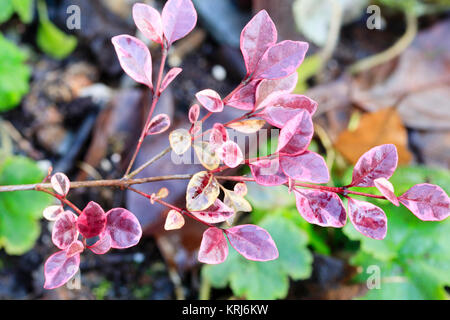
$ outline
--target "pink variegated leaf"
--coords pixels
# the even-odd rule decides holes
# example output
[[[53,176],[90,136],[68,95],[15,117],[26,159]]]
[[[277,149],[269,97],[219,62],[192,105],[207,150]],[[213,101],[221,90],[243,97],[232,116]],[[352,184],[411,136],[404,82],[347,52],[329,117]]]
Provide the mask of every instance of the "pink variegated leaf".
[[[49,221],[55,221],[58,217],[58,216],[64,212],[64,209],[62,205],[53,205],[44,209],[43,214],[44,218],[48,220]]]
[[[104,211],[99,204],[91,200],[83,210],[79,217],[78,216],[77,225],[78,229],[83,236],[87,238],[91,238],[97,236],[103,232],[105,228],[106,224],[106,216]]]
[[[76,255],[80,255],[84,250],[84,245],[81,241],[77,240],[76,239],[66,250],[66,254],[68,258],[72,257]]]
[[[255,225],[238,225],[240,226],[233,227],[225,231],[232,247],[248,260],[261,261],[270,261],[278,258],[279,254],[276,246],[272,238],[268,232],[262,228]]]
[[[202,129],[202,123],[204,122],[200,121],[198,121],[194,123],[193,124],[190,130],[192,136],[193,135],[200,133]]]
[[[266,123],[266,121],[265,120],[255,119],[247,119],[249,120],[245,120],[237,122],[230,123],[230,124],[226,126],[228,127],[242,133],[246,134],[250,134],[258,132]]]
[[[77,216],[70,211],[65,211],[59,215],[53,227],[52,234],[52,241],[57,247],[61,249],[65,249],[69,247],[73,242],[77,240],[78,236],[77,223]]]
[[[149,124],[147,130],[146,134],[149,135],[155,135],[160,134],[166,131],[170,127],[171,123],[169,116],[166,114],[159,114],[154,117]]]
[[[398,198],[400,202],[410,210],[415,216],[424,221],[441,221],[447,218],[450,213],[450,200],[447,194],[441,187],[431,184],[417,184],[411,188]]]
[[[277,31],[275,25],[269,15],[265,10],[262,10],[256,14],[244,28],[241,33],[240,44],[241,51],[243,55],[247,71],[247,76],[251,75],[256,69],[259,62],[267,50],[277,42]]]
[[[340,228],[344,226],[346,222],[347,216],[343,203],[337,194],[321,190],[297,189],[295,190],[296,204],[297,208],[300,214],[307,222],[325,227],[331,227]]]
[[[133,213],[123,208],[115,208],[110,210],[106,214],[106,218],[107,218],[105,231],[111,238],[111,247],[113,248],[122,249],[132,247],[138,243],[142,235],[142,231],[141,226],[138,220]]]
[[[70,181],[66,175],[62,173],[56,173],[52,176],[51,181],[52,188],[57,192],[55,193],[57,193],[62,196],[66,196],[68,193],[70,189]]]
[[[54,289],[60,287],[66,283],[76,274],[79,269],[80,259],[80,254],[76,254],[71,257],[67,257],[66,251],[59,251],[50,256],[47,260],[44,266],[45,281],[44,288],[47,289]]]
[[[385,178],[379,178],[374,180],[374,183],[376,187],[386,198],[387,199],[396,206],[399,206],[399,202],[397,197],[395,196],[394,189],[393,185]]]
[[[220,199],[216,199],[214,203],[208,209],[201,211],[191,211],[191,214],[201,220],[208,223],[218,223],[223,222],[230,218],[235,213],[233,209],[224,204]]]
[[[272,125],[279,128],[283,128],[289,120],[293,118],[303,110],[307,111],[312,116],[317,109],[317,102],[314,101],[306,96],[294,94],[282,94],[278,95],[273,95],[263,102],[260,107],[265,109],[255,115],[262,118]]]
[[[211,131],[211,133],[209,139],[210,147],[214,150],[218,149],[220,147],[226,142],[228,141],[229,137],[226,129],[223,124],[219,123],[215,123]]]
[[[221,112],[223,111],[224,105],[222,100],[219,94],[213,90],[209,89],[206,89],[199,92],[195,95],[198,100],[202,106],[206,108],[209,111],[214,113]]]
[[[220,193],[219,185],[217,181],[214,176],[206,171],[202,171],[195,174],[191,179],[188,185],[186,193],[186,203],[188,211],[201,211],[205,210],[211,206],[216,200]]]
[[[228,244],[226,239],[223,233],[220,229],[213,227],[209,227],[203,234],[202,240],[198,254],[198,260],[203,263],[212,264],[219,264],[225,261],[228,255]]]
[[[184,37],[192,31],[196,24],[197,20],[197,14],[195,9],[191,0],[168,0],[165,5],[162,11],[162,22],[164,35],[167,40],[169,46],[174,42]]]
[[[290,75],[295,72],[302,62],[309,47],[308,43],[304,42],[286,40],[270,47],[261,58],[252,77],[253,80],[258,79],[279,79]]]
[[[168,231],[173,230],[181,229],[184,225],[185,224],[185,220],[182,214],[179,212],[175,210],[170,210],[167,215],[164,227],[164,229]]]
[[[175,67],[169,70],[169,71],[164,78],[161,85],[160,89],[160,93],[162,93],[173,81],[182,71],[182,68]]]
[[[148,86],[149,88],[153,88],[152,79],[152,60],[150,52],[146,45],[140,40],[134,37],[127,35],[120,35],[112,38],[112,42],[115,48],[122,69],[133,79],[138,82]]]
[[[200,106],[197,104],[195,104],[191,106],[189,110],[189,120],[193,125],[198,120],[200,113]]]
[[[252,163],[251,162],[250,167],[252,174],[255,179],[256,183],[265,186],[275,186],[283,184],[288,182],[288,178],[283,172],[279,163],[279,158],[269,160],[267,159],[260,160]]]
[[[396,169],[398,161],[398,154],[395,145],[391,144],[385,144],[373,148],[362,155],[354,167],[352,181],[350,186],[367,187],[374,187],[374,180],[378,178],[384,178],[389,179]]]
[[[244,158],[241,150],[237,144],[233,141],[230,140],[221,145],[216,151],[216,152],[219,157],[224,163],[227,166],[231,168],[235,168],[241,164]]]
[[[266,106],[265,101],[266,99],[270,100],[272,96],[284,95],[290,93],[295,87],[297,83],[298,79],[298,74],[299,73],[295,72],[290,75],[286,77],[278,79],[272,80],[265,79],[260,82],[256,90],[255,98],[256,100],[256,110]]]
[[[141,3],[136,3],[133,7],[133,18],[136,25],[139,30],[149,39],[162,45],[163,43],[163,30],[161,17],[158,11],[152,7],[148,5]]]
[[[94,253],[100,255],[107,253],[111,248],[112,244],[112,240],[111,237],[108,232],[105,231],[100,235],[100,239],[95,243],[91,246],[87,247]]]
[[[287,122],[285,126],[281,129],[279,138],[278,143],[277,150],[280,154],[294,156],[298,155],[306,151],[310,143],[314,133],[314,129],[311,116],[307,111],[303,110],[293,118]]]
[[[232,107],[242,110],[249,111],[253,110],[255,106],[255,97],[256,89],[261,80],[254,80],[256,81],[251,81],[247,84],[233,93],[233,95],[226,101],[226,105]]]
[[[349,214],[350,220],[357,231],[366,236],[377,240],[381,240],[385,238],[387,231],[387,217],[382,209],[368,202],[357,200],[352,198],[348,198],[348,204]]]
[[[313,183],[327,183],[330,178],[328,169],[323,157],[316,153],[308,151],[305,152],[297,156],[280,156],[280,163],[282,171],[288,176],[293,179]]]
[[[243,182],[239,182],[234,186],[234,190],[235,194],[241,197],[243,197],[247,194],[248,190],[246,184]]]

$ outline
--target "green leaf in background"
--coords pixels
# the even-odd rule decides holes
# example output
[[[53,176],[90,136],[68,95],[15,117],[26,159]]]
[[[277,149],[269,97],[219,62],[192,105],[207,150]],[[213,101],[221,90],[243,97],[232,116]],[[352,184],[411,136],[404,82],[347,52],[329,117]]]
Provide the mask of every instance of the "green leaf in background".
[[[2,23],[7,21],[10,19],[14,12],[14,8],[13,5],[12,0],[4,0],[0,1],[0,23]]]
[[[288,292],[289,286],[289,277],[295,280],[305,279],[310,276],[312,269],[312,256],[307,247],[308,238],[306,234],[294,224],[291,220],[279,215],[265,217],[258,225],[265,229],[270,233],[276,244],[279,251],[279,259],[267,262],[259,262],[247,260],[240,255],[231,247],[228,258],[224,263],[217,265],[205,265],[202,270],[202,276],[209,280],[213,287],[222,288],[229,284],[235,296],[242,297],[249,299],[278,299],[285,298]]]
[[[322,66],[322,60],[319,54],[315,54],[304,59],[303,63],[301,65],[297,70],[298,76],[298,81],[293,93],[299,94],[303,94],[308,88],[307,80],[312,77],[316,75],[320,70]]]
[[[7,253],[13,255],[19,255],[24,253],[32,248],[40,233],[39,220],[42,216],[42,210],[52,202],[52,198],[46,194],[35,191],[15,191],[17,192],[0,193],[0,248],[4,247]],[[0,168],[0,185],[10,185],[38,183],[43,180],[44,175],[35,162],[25,157],[11,156],[4,161]]]
[[[0,33],[0,111],[4,111],[9,110],[17,106],[20,102],[22,98],[29,90],[29,80],[31,72],[30,68],[24,63],[27,59],[27,54],[21,50],[13,43],[8,40]]]
[[[75,49],[77,45],[77,40],[75,36],[65,34],[64,32],[59,29],[49,20],[46,2],[42,0],[38,0],[37,7],[40,21],[37,33],[37,43],[39,47],[43,52],[56,59],[63,59],[70,55]]]
[[[56,59],[64,59],[74,51],[77,45],[77,40],[75,36],[69,35],[66,34],[57,28],[51,21],[47,20],[41,19],[38,29],[37,36],[37,43],[40,49],[47,54],[52,57]]]
[[[365,271],[369,265],[378,265],[381,270],[381,288],[369,290],[363,299],[444,299],[448,297],[443,286],[450,285],[450,224],[450,219],[439,222],[425,222],[418,219],[406,207],[396,207],[386,201],[366,199],[382,208],[388,217],[388,230],[386,238],[380,241],[365,237],[355,230],[349,222],[344,228],[344,232],[350,239],[360,241],[360,252],[352,258],[351,263],[362,267]],[[400,167],[390,180],[394,186],[398,196],[414,185],[426,181],[439,185],[448,193],[450,189],[450,173],[445,170],[434,169],[422,167]],[[365,281],[369,275],[363,272],[355,279],[359,281]]]
[[[34,0],[0,0],[0,23],[6,22],[11,18],[14,13],[18,13],[17,14],[22,22],[27,24],[31,22],[33,17],[34,4]]]
[[[15,11],[18,15],[22,22],[26,24],[30,23],[32,21],[34,9],[34,0],[12,0],[12,4]]]

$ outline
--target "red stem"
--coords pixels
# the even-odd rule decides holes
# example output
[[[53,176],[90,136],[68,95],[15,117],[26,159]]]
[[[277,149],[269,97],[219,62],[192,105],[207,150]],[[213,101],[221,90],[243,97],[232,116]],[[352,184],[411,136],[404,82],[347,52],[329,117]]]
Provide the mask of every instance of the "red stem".
[[[160,88],[163,75],[164,68],[167,57],[168,52],[168,48],[162,47],[162,57],[159,71],[157,80],[157,84],[155,89],[153,93],[152,105],[145,124],[138,142],[138,144],[131,160],[125,173],[123,177],[126,177],[130,172],[138,154],[144,140],[146,136],[147,130],[151,120],[152,115],[159,100],[160,94]]]
[[[156,198],[152,198],[152,196],[138,190],[131,187],[128,187],[128,189],[144,197],[152,200],[171,209],[176,211],[193,219],[209,227],[216,227],[213,225],[205,222],[192,215],[190,212],[185,209],[182,209],[168,203],[160,199]]]
[[[74,204],[64,197],[50,191],[46,189],[36,188],[36,191],[39,191],[47,193],[56,198],[63,203],[69,206],[78,213],[79,216],[82,212],[79,208],[74,205]]]

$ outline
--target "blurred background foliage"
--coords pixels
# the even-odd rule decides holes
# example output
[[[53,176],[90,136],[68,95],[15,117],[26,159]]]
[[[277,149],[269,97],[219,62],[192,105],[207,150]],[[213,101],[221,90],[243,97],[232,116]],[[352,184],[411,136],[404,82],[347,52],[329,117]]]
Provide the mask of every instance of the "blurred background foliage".
[[[450,129],[449,64],[450,0],[279,0],[193,0],[199,15],[198,25],[192,34],[175,45],[169,56],[169,67],[181,66],[183,73],[161,99],[161,111],[170,115],[178,126],[186,126],[186,114],[196,92],[210,87],[225,96],[240,82],[244,71],[239,45],[239,34],[253,13],[265,8],[277,24],[280,40],[290,39],[310,42],[308,55],[298,70],[299,80],[294,92],[307,95],[320,103],[315,121],[315,137],[309,149],[324,155],[332,176],[330,185],[345,185],[350,181],[353,166],[362,153],[379,144],[394,143],[399,151],[400,167],[391,179],[398,196],[416,183],[431,182],[450,192]],[[323,228],[307,223],[297,212],[294,196],[283,187],[262,187],[248,182],[248,199],[254,209],[252,213],[239,214],[234,223],[255,223],[269,230],[281,253],[278,260],[266,263],[246,261],[232,249],[226,262],[215,266],[197,264],[196,255],[203,228],[193,223],[179,231],[160,232],[166,212],[119,190],[78,190],[70,195],[73,202],[81,206],[91,199],[108,207],[124,206],[136,213],[145,231],[145,237],[139,247],[101,257],[86,255],[81,265],[82,287],[78,291],[65,287],[49,292],[42,290],[42,270],[45,259],[53,253],[47,222],[41,221],[42,209],[53,202],[50,197],[31,191],[0,194],[0,298],[109,299],[417,299],[448,299],[450,280],[450,222],[422,222],[403,207],[369,199],[384,210],[388,217],[388,235],[382,242],[362,237],[349,223],[344,229]],[[124,33],[137,35],[131,16],[132,3],[144,1],[160,10],[165,0],[60,0],[1,0],[0,5],[0,185],[35,183],[42,181],[50,164],[75,180],[117,178],[123,171],[149,101],[148,92],[123,75],[110,41],[112,36]],[[172,202],[183,200],[186,186],[181,182],[144,185],[142,191],[150,193],[161,187],[169,188]],[[67,7],[74,4],[81,8],[81,30],[67,30]],[[157,150],[167,147],[167,136],[144,144],[141,163]],[[180,171],[168,159],[144,172],[148,175]],[[372,4],[380,7],[380,29],[368,30],[367,21],[376,12],[367,10]],[[160,57],[157,46],[148,42],[155,64]],[[368,284],[376,285],[376,270],[380,272],[380,288],[368,289]],[[274,136],[266,148],[275,148],[277,141]],[[235,113],[217,121],[229,121]]]

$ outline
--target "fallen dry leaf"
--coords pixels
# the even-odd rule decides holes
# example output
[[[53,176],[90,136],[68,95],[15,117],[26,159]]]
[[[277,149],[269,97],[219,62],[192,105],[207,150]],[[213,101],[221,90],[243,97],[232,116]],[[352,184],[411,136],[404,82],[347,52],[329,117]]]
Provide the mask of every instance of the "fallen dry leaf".
[[[399,156],[399,164],[409,164],[413,156],[407,148],[408,139],[406,130],[398,113],[395,108],[385,108],[373,113],[368,113],[363,115],[360,120],[359,126],[353,131],[347,130],[343,131],[338,137],[335,143],[336,148],[346,159],[352,163],[356,163],[360,156],[373,147],[384,144],[394,144],[397,148]]]

